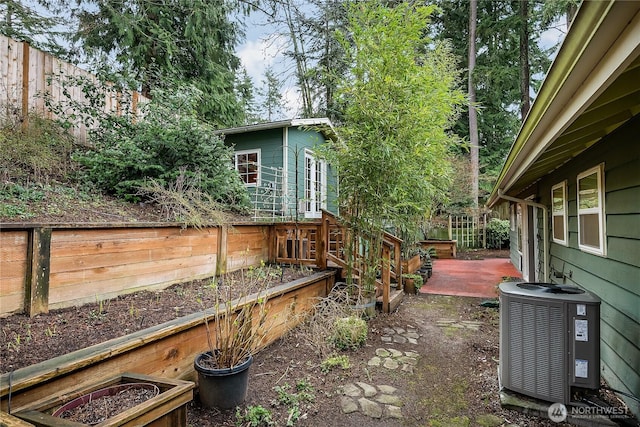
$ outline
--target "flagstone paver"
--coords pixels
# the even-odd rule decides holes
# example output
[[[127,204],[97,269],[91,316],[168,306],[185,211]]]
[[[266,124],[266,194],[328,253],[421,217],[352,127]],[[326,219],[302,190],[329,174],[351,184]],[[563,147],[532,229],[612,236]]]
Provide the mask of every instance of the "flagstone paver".
[[[340,401],[341,408],[343,413],[347,414],[359,411],[372,418],[393,418],[398,419],[402,418],[402,413],[401,409],[403,402],[401,398],[395,394],[397,390],[396,388],[388,385],[380,385],[376,386],[362,382],[348,383],[341,387],[342,395]]]

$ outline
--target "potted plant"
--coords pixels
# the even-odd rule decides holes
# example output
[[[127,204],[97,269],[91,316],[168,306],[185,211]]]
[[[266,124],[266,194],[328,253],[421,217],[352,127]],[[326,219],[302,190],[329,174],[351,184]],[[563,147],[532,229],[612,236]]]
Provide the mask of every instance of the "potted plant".
[[[410,294],[416,294],[422,286],[424,281],[422,276],[418,274],[405,274],[402,276],[403,280],[403,288],[405,293]]]
[[[241,274],[240,283],[235,283],[236,287],[246,290],[256,288],[256,281],[262,281],[259,292],[247,296],[247,291],[242,291],[240,297],[233,299],[232,294],[233,283],[228,281],[226,286],[213,284],[216,288],[216,299],[211,316],[204,310],[204,316],[209,350],[195,357],[194,367],[198,375],[199,397],[201,404],[208,408],[230,409],[244,402],[247,393],[249,368],[253,361],[253,354],[262,344],[268,333],[267,310],[264,289],[267,275],[255,274],[249,275]]]

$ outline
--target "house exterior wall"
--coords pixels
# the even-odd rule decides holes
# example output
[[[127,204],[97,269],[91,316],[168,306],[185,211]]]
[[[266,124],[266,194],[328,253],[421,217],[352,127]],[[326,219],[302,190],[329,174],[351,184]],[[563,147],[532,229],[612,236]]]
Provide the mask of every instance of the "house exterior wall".
[[[225,143],[233,147],[234,151],[239,151],[260,149],[261,180],[265,181],[273,178],[272,172],[267,172],[267,169],[275,168],[286,169],[285,178],[287,195],[283,203],[286,205],[284,215],[293,217],[298,206],[297,201],[304,198],[304,171],[305,149],[311,150],[315,147],[325,143],[325,137],[321,133],[308,129],[293,127],[286,128],[275,128],[243,133],[225,135]],[[327,164],[327,210],[337,213],[337,178],[332,167]],[[261,194],[265,192],[265,188],[259,188],[256,197],[256,187],[247,187],[252,202],[261,198]],[[268,210],[269,206],[260,206]],[[282,203],[276,203],[281,207]]]
[[[568,241],[567,246],[553,242],[551,224],[549,221],[549,271],[564,272],[564,278],[550,274],[550,282],[558,284],[578,285],[601,298],[601,374],[609,384],[613,388],[640,396],[640,146],[636,138],[640,131],[640,116],[637,116],[624,126],[539,182],[536,188],[517,196],[522,199],[529,196],[534,192],[539,202],[551,209],[551,187],[567,179]],[[577,183],[577,175],[602,163],[604,164],[604,194],[606,255],[602,256],[588,253],[578,248]],[[636,415],[640,414],[639,403],[627,398],[627,403]],[[541,209],[539,218],[537,234],[543,235]],[[517,260],[517,255],[513,248],[511,260]],[[551,212],[546,220],[551,221]]]
[[[296,175],[298,184],[297,200],[304,199],[304,169],[305,149],[312,150],[326,142],[325,137],[320,133],[304,129],[294,128],[290,128],[288,134],[289,172],[289,184],[290,188],[296,188]],[[327,210],[337,213],[337,180],[335,172],[331,165],[327,165]],[[298,166],[297,175],[294,173],[296,166],[296,158]]]

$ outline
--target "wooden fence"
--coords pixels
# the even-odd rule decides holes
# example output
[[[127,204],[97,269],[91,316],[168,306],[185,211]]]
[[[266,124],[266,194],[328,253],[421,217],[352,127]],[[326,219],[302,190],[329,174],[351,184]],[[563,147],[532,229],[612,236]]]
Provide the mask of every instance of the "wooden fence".
[[[97,77],[86,71],[40,50],[33,48],[27,43],[14,40],[0,34],[0,107],[4,110],[2,114],[17,116],[24,124],[28,117],[28,113],[35,113],[46,118],[54,119],[59,118],[45,106],[44,94],[48,93],[53,104],[67,103],[68,99],[84,104],[89,102],[80,85],[65,87],[56,76],[66,76],[76,78],[83,78],[94,83],[98,82]],[[148,100],[136,92],[126,94],[104,88],[105,112],[111,112],[119,114],[126,108],[134,114],[138,114],[138,103]],[[74,124],[73,132],[78,142],[84,144],[87,139],[87,127],[79,117]]]

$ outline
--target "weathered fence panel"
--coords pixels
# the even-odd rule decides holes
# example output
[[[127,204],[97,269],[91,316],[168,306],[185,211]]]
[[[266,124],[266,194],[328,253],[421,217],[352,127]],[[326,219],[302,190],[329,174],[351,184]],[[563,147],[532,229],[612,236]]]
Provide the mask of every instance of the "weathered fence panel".
[[[269,260],[269,253],[270,225],[235,225],[228,230],[227,236],[226,255],[227,263],[226,267],[227,271],[232,271],[254,265],[259,265],[261,261],[265,261]]]
[[[450,239],[457,241],[457,246],[467,248],[481,248],[486,246],[486,236],[485,232],[486,224],[486,215],[453,215],[449,216],[449,233]]]
[[[31,47],[27,43],[14,40],[0,34],[0,94],[0,106],[4,109],[3,114],[17,115],[24,121],[29,113],[35,113],[47,118],[56,119],[55,114],[47,108],[43,94],[47,93],[53,104],[65,104],[70,100],[86,105],[88,100],[82,87],[78,85],[64,85],[60,82],[68,77],[85,79],[95,84],[99,81],[96,76],[72,64],[63,61],[47,53]],[[148,99],[135,92],[124,94],[108,88],[104,88],[104,111],[119,114],[126,110],[135,115],[139,114],[137,104]],[[79,143],[86,143],[88,129],[79,117],[74,123],[73,134]]]
[[[52,235],[51,252],[49,303],[51,307],[59,308],[113,297],[120,294],[134,292],[144,289],[158,289],[183,281],[187,278],[194,279],[209,277],[215,274],[218,228],[197,229],[165,228],[147,228],[137,229],[125,228],[105,230],[55,230]]]
[[[92,228],[51,227],[49,245],[32,248],[38,227],[7,224],[0,228],[0,316],[16,312],[26,312],[32,315],[52,309],[67,307],[112,298],[118,295],[143,290],[162,289],[176,283],[212,276],[246,267],[259,265],[261,261],[269,261],[270,225],[242,225],[193,229],[185,229],[178,226],[154,225],[103,226]]]

